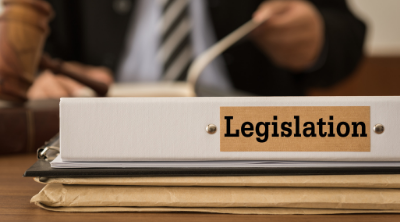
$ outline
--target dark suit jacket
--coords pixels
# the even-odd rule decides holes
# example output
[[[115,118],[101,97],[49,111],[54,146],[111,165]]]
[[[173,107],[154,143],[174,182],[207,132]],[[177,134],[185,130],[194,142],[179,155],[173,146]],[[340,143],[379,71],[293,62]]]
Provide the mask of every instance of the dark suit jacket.
[[[365,25],[350,12],[344,0],[312,0],[322,15],[325,25],[325,59],[322,67],[305,73],[295,74],[276,66],[250,41],[243,41],[226,51],[223,55],[231,80],[236,88],[260,95],[273,96],[290,96],[303,95],[306,88],[310,86],[329,86],[339,81],[351,73],[361,58],[365,32]],[[128,29],[131,15],[135,5],[135,0],[49,0],[56,12],[56,17],[51,24],[52,31],[47,41],[45,50],[54,56],[67,60],[73,60],[94,65],[103,65],[115,70],[125,49],[124,45],[127,41],[125,37]],[[222,38],[250,19],[262,0],[208,0],[207,4],[215,32],[218,39]],[[115,1],[127,1],[131,3],[128,10],[119,10],[115,8]]]

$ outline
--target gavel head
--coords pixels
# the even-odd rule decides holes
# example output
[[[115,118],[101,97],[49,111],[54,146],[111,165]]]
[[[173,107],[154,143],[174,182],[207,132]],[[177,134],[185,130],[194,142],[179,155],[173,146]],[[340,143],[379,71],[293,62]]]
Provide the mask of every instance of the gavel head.
[[[40,0],[3,0],[4,10],[0,18],[0,100],[17,101],[27,101],[27,91],[32,84],[38,67],[38,63],[41,57],[45,40],[49,32],[48,24],[53,16],[53,11],[51,7],[47,2]]]

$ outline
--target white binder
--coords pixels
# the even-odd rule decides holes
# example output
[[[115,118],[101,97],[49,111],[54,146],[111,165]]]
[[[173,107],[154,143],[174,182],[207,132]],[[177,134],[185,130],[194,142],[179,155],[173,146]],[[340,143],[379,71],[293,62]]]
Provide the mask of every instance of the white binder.
[[[60,104],[60,135],[61,157],[63,161],[186,161],[225,160],[275,160],[298,161],[400,161],[400,97],[249,97],[227,98],[62,98]],[[259,135],[269,121],[269,140],[258,143],[257,138],[266,138],[257,136],[256,127],[261,125]],[[283,136],[282,132],[287,136],[289,131],[282,130],[282,123],[292,121],[292,134],[289,138]],[[303,131],[305,122],[313,122],[315,137],[311,136],[313,130]],[[337,120],[333,126],[335,137],[329,137],[329,123]],[[296,117],[301,118],[299,129],[300,137],[296,139]],[[325,123],[322,134],[320,135],[318,121],[322,118]],[[212,134],[205,129],[212,124],[216,126],[216,132]],[[228,133],[226,116],[232,116],[230,129]],[[279,136],[273,138],[275,120]],[[227,134],[233,135],[237,132],[239,136],[235,138],[226,137]],[[244,124],[244,119],[248,118],[250,124]],[[334,119],[329,121],[331,111]],[[364,130],[360,122],[366,124]],[[366,136],[362,137],[363,129]],[[245,138],[244,134],[249,135],[253,135]],[[264,110],[272,110],[270,113]]]

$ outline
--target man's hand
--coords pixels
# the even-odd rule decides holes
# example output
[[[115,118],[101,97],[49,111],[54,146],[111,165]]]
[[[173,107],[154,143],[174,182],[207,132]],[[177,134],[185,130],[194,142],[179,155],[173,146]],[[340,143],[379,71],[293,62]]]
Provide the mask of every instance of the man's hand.
[[[46,70],[39,75],[36,79],[31,87],[28,92],[28,99],[32,100],[39,99],[44,99],[65,97],[82,96],[87,88],[83,85],[79,83],[74,80],[62,75],[56,75],[50,71]],[[111,71],[106,68],[101,67],[87,66],[79,63],[71,62],[65,62],[64,65],[70,70],[78,73],[82,73],[88,77],[106,84],[110,86],[113,81]]]
[[[322,17],[315,7],[310,2],[299,0],[275,0],[271,1],[267,1],[261,4],[253,16],[253,20],[258,21],[262,21],[267,20],[251,34],[252,38],[267,55],[279,66],[295,71],[302,71],[312,66],[320,54],[324,43],[324,26]]]

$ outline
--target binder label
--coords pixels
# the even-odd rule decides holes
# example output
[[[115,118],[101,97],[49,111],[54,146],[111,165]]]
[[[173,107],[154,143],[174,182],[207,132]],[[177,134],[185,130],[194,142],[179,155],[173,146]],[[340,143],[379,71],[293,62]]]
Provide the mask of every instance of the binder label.
[[[266,151],[317,152],[370,152],[370,106],[333,106],[331,107],[313,106],[297,107],[220,107],[220,152],[227,152]]]

